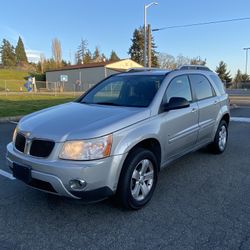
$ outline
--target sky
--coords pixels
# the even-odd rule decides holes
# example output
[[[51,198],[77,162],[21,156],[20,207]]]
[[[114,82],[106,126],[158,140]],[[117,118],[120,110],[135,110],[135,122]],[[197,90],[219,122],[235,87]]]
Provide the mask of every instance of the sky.
[[[89,50],[94,51],[96,46],[108,57],[113,49],[120,58],[129,58],[128,51],[131,44],[131,40],[134,29],[143,26],[144,4],[148,4],[152,1],[140,0],[87,0],[36,0],[10,0],[1,2],[0,29],[0,41],[4,38],[8,40],[15,46],[19,35],[22,37],[29,58],[38,59],[41,52],[48,58],[52,57],[51,48],[51,39],[58,38],[61,42],[63,58],[74,63],[74,55],[82,39],[87,39]],[[225,61],[233,75],[239,69],[245,73],[246,56],[243,47],[250,47],[250,20],[186,28],[170,29],[153,32],[154,39],[157,46],[157,51],[177,56],[181,54],[190,58],[199,56],[207,61],[207,66],[214,70],[221,60]],[[211,0],[207,1],[195,0],[181,0],[177,1],[165,0],[156,0],[159,4],[149,7],[147,13],[147,19],[153,29],[169,26],[221,20],[245,17],[250,17],[250,0]],[[247,71],[250,73],[250,66]]]

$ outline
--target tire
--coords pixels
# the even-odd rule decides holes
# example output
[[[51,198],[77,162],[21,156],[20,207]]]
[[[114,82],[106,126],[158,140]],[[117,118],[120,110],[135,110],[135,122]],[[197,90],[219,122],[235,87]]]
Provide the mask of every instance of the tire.
[[[216,133],[214,140],[209,146],[210,150],[214,153],[216,154],[220,154],[224,152],[226,148],[227,144],[228,136],[228,125],[226,121],[222,120],[219,125],[217,130]]]
[[[157,182],[158,172],[157,161],[155,155],[150,151],[146,149],[141,148],[137,148],[129,154],[123,166],[120,177],[116,194],[116,197],[121,205],[126,208],[136,210],[141,208],[147,204],[151,199]]]

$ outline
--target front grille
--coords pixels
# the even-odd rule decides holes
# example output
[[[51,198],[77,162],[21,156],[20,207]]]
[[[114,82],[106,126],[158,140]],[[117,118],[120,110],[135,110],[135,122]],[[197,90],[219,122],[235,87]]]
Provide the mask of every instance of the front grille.
[[[48,157],[52,151],[54,147],[55,143],[56,142],[46,140],[34,139],[32,142],[30,150],[30,155],[38,157]]]
[[[35,139],[31,140],[27,140],[25,136],[23,134],[19,133],[18,133],[15,140],[15,148],[19,151],[23,153],[30,154],[31,156],[40,157],[48,157],[51,153],[55,145],[55,142],[49,140]],[[26,151],[25,149],[26,146]]]
[[[16,135],[15,144],[16,149],[20,151],[20,152],[24,152],[26,140],[25,136],[19,133]]]

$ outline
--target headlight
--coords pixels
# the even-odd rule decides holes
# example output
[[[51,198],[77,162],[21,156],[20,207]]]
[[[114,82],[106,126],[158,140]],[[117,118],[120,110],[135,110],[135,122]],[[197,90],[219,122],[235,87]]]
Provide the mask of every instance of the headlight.
[[[111,151],[112,141],[112,135],[108,135],[106,136],[89,140],[69,141],[65,142],[61,151],[59,155],[59,158],[63,159],[72,160],[91,160],[104,158],[109,156]]]
[[[15,143],[17,132],[17,127],[16,127],[13,133],[12,142]]]

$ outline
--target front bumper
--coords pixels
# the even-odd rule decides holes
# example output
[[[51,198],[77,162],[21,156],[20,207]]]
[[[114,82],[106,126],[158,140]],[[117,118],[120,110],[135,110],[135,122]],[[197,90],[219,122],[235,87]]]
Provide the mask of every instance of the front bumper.
[[[12,143],[7,144],[7,153],[6,157],[8,166],[12,169],[14,163],[22,166],[31,168],[31,173],[32,181],[28,184],[33,187],[40,189],[40,190],[60,195],[77,199],[83,199],[89,201],[102,199],[104,197],[112,195],[116,190],[122,165],[127,154],[108,157],[104,159],[89,161],[73,161],[63,160],[54,157],[50,158],[38,158],[19,152],[14,148]],[[71,189],[69,182],[75,179],[83,179],[87,184],[85,188],[78,191]]]

